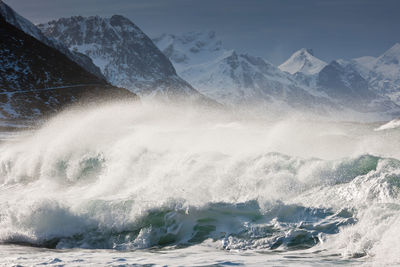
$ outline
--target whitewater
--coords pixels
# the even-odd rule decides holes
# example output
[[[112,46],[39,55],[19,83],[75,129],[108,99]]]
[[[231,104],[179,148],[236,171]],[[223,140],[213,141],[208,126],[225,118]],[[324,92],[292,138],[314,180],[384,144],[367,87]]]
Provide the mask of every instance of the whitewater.
[[[353,265],[392,266],[400,263],[400,134],[400,127],[388,127],[377,130],[382,123],[352,123],[297,115],[278,118],[267,114],[256,116],[245,113],[151,103],[117,103],[71,108],[50,119],[37,129],[19,132],[0,143],[0,265],[59,265],[75,266],[90,265],[221,266],[244,265],[248,266],[273,265],[317,266],[336,265]]]

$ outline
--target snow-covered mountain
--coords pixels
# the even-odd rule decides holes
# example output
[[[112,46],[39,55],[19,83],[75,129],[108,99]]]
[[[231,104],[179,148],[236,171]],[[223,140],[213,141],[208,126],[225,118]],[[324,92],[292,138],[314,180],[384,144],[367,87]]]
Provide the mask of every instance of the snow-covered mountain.
[[[98,67],[94,65],[91,59],[83,54],[76,52],[72,52],[64,45],[60,42],[52,38],[47,37],[31,22],[17,13],[11,8],[7,5],[4,2],[0,1],[0,14],[6,21],[27,34],[33,37],[47,45],[54,48],[58,50],[64,54],[73,61],[80,65],[86,70],[100,78],[105,79]]]
[[[312,49],[307,49],[303,48],[296,52],[286,61],[279,66],[279,70],[285,71],[291,74],[300,73],[307,75],[313,75],[318,73],[328,64],[314,56]]]
[[[89,72],[58,50],[44,43],[11,24],[6,19],[1,12],[0,15],[0,119],[30,119],[49,114],[71,104],[87,99],[91,101],[105,97],[137,98],[134,94],[124,89],[111,86],[103,79]]]
[[[338,60],[327,63],[315,57],[311,49],[302,49],[296,52],[286,61],[277,67],[262,58],[224,48],[214,32],[190,33],[180,35],[164,34],[151,40],[133,23],[123,16],[115,15],[110,18],[103,18],[96,16],[63,18],[39,25],[41,30],[0,1],[0,15],[6,25],[10,25],[43,45],[52,49],[53,56],[57,58],[64,56],[78,65],[66,64],[68,70],[56,66],[50,71],[51,65],[56,63],[48,58],[46,62],[40,60],[43,47],[37,49],[38,59],[21,48],[17,54],[10,49],[18,44],[11,44],[11,40],[3,41],[2,62],[2,82],[7,90],[15,90],[45,88],[77,84],[79,80],[88,85],[90,78],[97,84],[106,84],[105,79],[114,85],[124,87],[143,96],[181,99],[199,102],[216,103],[212,99],[231,107],[246,106],[266,107],[281,110],[310,110],[322,113],[350,109],[360,112],[374,112],[395,114],[399,111],[400,97],[400,47],[398,43],[379,57],[366,57],[350,60]],[[73,73],[72,66],[80,73],[65,79],[62,72]],[[34,41],[25,36],[21,39],[35,47]],[[29,65],[26,61],[30,57],[35,58],[34,65]]]
[[[302,85],[325,94],[334,102],[338,105],[360,112],[369,112],[385,114],[397,114],[400,110],[399,106],[386,95],[377,93],[370,78],[371,72],[367,67],[375,59],[370,57],[366,57],[350,61],[340,59],[332,61],[328,64],[314,56],[311,50],[305,49],[301,49],[292,55],[289,59],[279,66],[280,69],[289,73]],[[364,65],[360,65],[361,61]]]
[[[361,112],[377,112],[381,113],[399,110],[399,107],[387,97],[377,94],[370,86],[367,80],[366,81],[353,65],[342,65],[336,61],[332,61],[319,72],[318,74],[316,83],[317,89],[322,91],[329,95],[333,99],[346,106]]]
[[[364,79],[368,81],[372,89],[381,95],[386,95],[395,102],[400,105],[400,44],[398,43],[392,47],[381,55],[377,57],[368,56],[354,59],[348,61],[344,60],[340,61],[342,65],[346,66],[350,65],[357,69]]]
[[[321,93],[302,86],[289,74],[282,71],[264,59],[246,54],[240,54],[233,50],[226,50],[214,32],[191,32],[180,36],[169,34],[164,34],[153,39],[154,42],[173,63],[179,75],[189,82],[202,93],[228,106],[236,106],[240,104],[252,104],[256,103],[270,107],[275,105],[283,108],[312,109],[321,111],[325,108],[331,108],[330,101]]]
[[[98,16],[86,17],[79,16],[67,18],[61,18],[38,26],[45,35],[56,39],[63,43],[72,51],[77,51],[87,55],[93,60],[94,64],[98,66],[108,81],[114,85],[126,88],[142,96],[160,96],[164,98],[182,98],[197,101],[208,101],[208,99],[199,93],[189,84],[178,76],[173,66],[169,60],[135,24],[123,16],[115,15],[110,18],[103,18]]]
[[[361,61],[360,59],[356,60],[359,64],[383,76],[388,78],[393,81],[400,81],[400,44],[396,43],[395,45],[385,52],[380,56],[375,59]]]
[[[182,72],[183,69],[189,66],[196,65],[206,62],[209,62],[219,57],[227,51],[222,47],[222,42],[218,40],[214,31],[210,31],[208,32],[189,32],[180,36],[171,34],[163,34],[159,37],[153,38],[153,41],[157,46],[173,63],[178,73]]]

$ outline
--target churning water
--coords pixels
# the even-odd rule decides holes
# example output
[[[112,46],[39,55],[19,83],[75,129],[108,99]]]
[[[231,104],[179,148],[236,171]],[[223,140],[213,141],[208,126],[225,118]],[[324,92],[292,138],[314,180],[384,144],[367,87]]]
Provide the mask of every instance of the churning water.
[[[276,120],[267,116],[254,117],[208,110],[145,104],[139,105],[117,103],[96,107],[67,111],[50,120],[39,129],[0,144],[0,251],[0,263],[6,265],[18,264],[27,265],[37,264],[74,265],[96,264],[111,265],[137,264],[174,265],[289,265],[364,264],[389,265],[400,264],[400,131],[397,127],[375,132],[379,124],[340,123],[295,117]]]

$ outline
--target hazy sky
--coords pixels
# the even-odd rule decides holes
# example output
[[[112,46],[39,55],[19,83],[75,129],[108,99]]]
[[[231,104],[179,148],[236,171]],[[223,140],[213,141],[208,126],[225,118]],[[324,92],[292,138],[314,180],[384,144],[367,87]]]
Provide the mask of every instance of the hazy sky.
[[[91,15],[110,16],[114,14],[120,14],[129,18],[151,37],[163,33],[180,33],[190,31],[196,31],[215,30],[218,36],[223,40],[225,47],[263,57],[273,63],[278,64],[284,61],[295,51],[303,47],[313,49],[316,56],[327,61],[338,58],[351,58],[366,55],[377,56],[389,48],[395,43],[400,41],[400,0],[139,0],[6,0],[5,2],[22,15],[36,23],[43,22],[60,17],[76,15],[86,16]]]

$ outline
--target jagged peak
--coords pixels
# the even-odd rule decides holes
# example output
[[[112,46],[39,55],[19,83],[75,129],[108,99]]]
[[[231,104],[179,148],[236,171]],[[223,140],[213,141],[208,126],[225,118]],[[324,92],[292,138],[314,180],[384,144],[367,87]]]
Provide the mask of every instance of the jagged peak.
[[[121,15],[113,15],[109,20],[111,25],[116,26],[127,25],[135,27],[137,27],[132,21],[125,17]]]
[[[41,29],[50,27],[50,25],[62,24],[79,23],[90,23],[94,24],[103,25],[105,23],[114,27],[117,26],[130,26],[140,31],[140,30],[132,21],[125,17],[121,15],[113,15],[110,17],[101,17],[97,15],[93,16],[87,16],[89,17],[78,16],[64,17],[54,20],[52,20],[46,23],[37,25],[41,28]]]
[[[311,55],[314,56],[314,52],[313,49],[309,48],[305,50]]]
[[[385,52],[384,52],[382,56],[389,56],[393,57],[400,58],[400,43],[397,43],[395,44],[389,49]]]
[[[400,44],[396,43],[390,48],[381,55],[377,57],[375,61],[372,62],[375,63],[371,66],[369,66],[371,69],[378,70],[385,76],[398,77],[399,72],[400,60]]]
[[[313,50],[309,48],[302,48],[291,55],[290,58],[280,65],[278,68],[289,73],[294,74],[299,72],[308,75],[312,75],[318,73],[321,69],[327,65],[327,63],[321,60],[314,56]]]
[[[314,56],[314,53],[312,48],[301,48],[301,49],[294,53],[293,55],[305,55],[310,54],[308,55]]]
[[[400,51],[400,43],[396,43],[388,50],[393,50]]]
[[[121,15],[114,15],[110,17],[101,17],[96,15],[87,17],[77,16],[67,17],[61,18],[47,22],[48,23],[37,25],[46,35],[50,35],[57,39],[59,39],[68,46],[75,45],[98,43],[104,44],[106,42],[111,43],[117,40],[138,39],[136,38],[144,39],[148,38],[134,23],[127,18]]]

